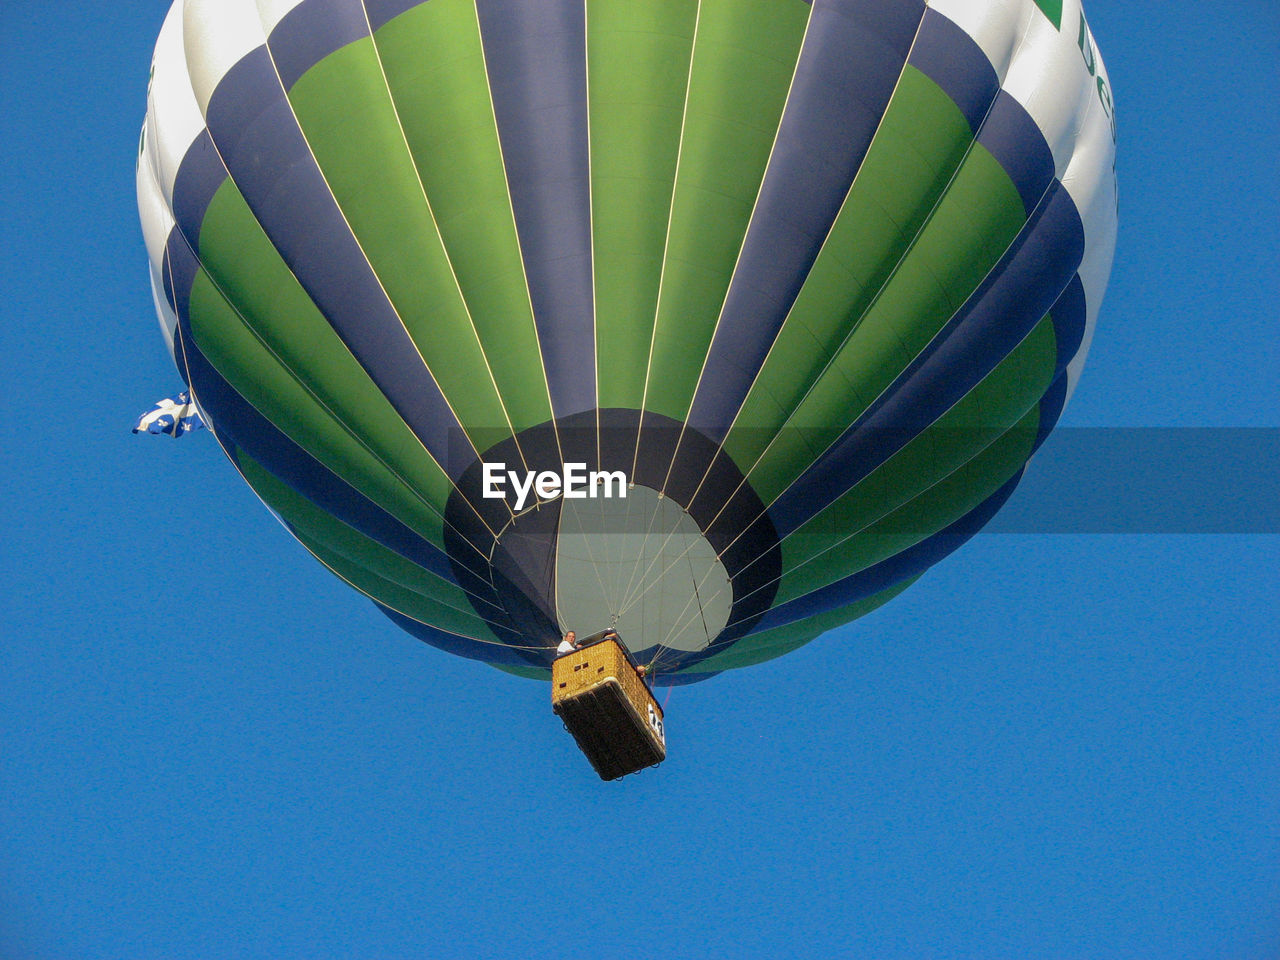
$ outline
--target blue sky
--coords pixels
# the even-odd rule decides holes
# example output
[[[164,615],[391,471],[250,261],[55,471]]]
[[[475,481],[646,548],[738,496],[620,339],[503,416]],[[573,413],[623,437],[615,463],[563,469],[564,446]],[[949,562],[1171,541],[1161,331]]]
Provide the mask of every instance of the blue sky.
[[[0,6],[3,188],[0,336],[8,375],[0,427],[7,478],[0,670],[0,957],[10,960],[115,958],[684,956],[695,957],[1275,959],[1280,953],[1280,591],[1280,538],[1272,535],[982,534],[883,610],[780,660],[672,692],[667,711],[671,760],[621,784],[600,784],[550,713],[545,689],[413,642],[310,559],[267,515],[206,434],[178,442],[129,435],[133,418],[179,386],[154,323],[132,191],[150,48],[167,4],[65,2]],[[1121,232],[1115,270],[1084,378],[1062,422],[1071,427],[1279,427],[1277,301],[1280,14],[1270,0],[1223,3],[1093,0],[1087,9],[1116,90],[1120,125]]]

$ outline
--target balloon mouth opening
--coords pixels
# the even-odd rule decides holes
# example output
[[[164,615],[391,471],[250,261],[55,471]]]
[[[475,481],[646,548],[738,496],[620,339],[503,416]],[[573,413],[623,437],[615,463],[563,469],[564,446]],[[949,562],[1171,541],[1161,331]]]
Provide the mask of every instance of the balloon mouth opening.
[[[514,646],[531,661],[545,666],[564,631],[571,629],[583,637],[612,626],[639,660],[656,660],[669,669],[690,665],[745,634],[771,606],[782,566],[778,535],[761,500],[721,445],[680,422],[648,412],[611,408],[587,411],[508,435],[459,468],[446,511],[445,540],[451,564],[477,612],[503,634],[522,638]],[[610,495],[583,493],[580,478],[574,495],[564,495],[583,473],[607,475]],[[530,486],[532,476],[546,482],[542,491]]]
[[[643,662],[662,657],[666,651],[698,652],[709,647],[728,622],[733,600],[733,587],[723,562],[694,519],[678,504],[650,486],[631,485],[623,498],[565,500],[561,507],[555,550],[555,610],[560,631],[575,629],[581,636],[609,627],[616,628],[629,650]]]

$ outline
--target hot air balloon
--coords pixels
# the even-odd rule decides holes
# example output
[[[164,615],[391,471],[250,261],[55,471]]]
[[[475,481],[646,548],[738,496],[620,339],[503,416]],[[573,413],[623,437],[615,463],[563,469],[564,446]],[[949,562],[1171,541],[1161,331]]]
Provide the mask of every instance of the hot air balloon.
[[[979,530],[1007,500],[1078,380],[1110,269],[1116,229],[1113,101],[1106,73],[1077,0],[176,0],[158,36],[138,165],[138,193],[156,307],[177,368],[230,462],[308,551],[421,641],[523,676],[547,679],[561,634],[614,628],[657,683],[685,683],[779,656],[886,603]]]

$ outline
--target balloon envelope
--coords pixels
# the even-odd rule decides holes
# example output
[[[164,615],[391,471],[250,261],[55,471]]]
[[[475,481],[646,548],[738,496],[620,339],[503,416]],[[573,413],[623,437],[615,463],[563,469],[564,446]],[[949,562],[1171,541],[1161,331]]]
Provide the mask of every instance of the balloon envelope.
[[[1011,494],[1029,457],[1052,429],[1079,374],[1111,264],[1115,236],[1114,109],[1109,82],[1077,0],[177,0],[158,37],[138,168],[139,201],[158,313],[177,366],[231,462],[306,548],[412,634],[445,650],[530,676],[545,676],[559,633],[616,627],[636,655],[673,683],[772,658],[882,605],[981,528]]]

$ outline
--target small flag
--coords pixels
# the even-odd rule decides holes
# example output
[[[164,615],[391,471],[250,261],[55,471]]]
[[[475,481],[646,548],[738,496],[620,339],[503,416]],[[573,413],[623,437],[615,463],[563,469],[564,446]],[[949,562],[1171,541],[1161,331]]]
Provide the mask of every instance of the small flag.
[[[132,432],[136,434],[142,432],[154,434],[164,434],[177,437],[196,430],[203,429],[205,425],[188,393],[183,391],[177,397],[160,401],[153,409],[142,416]]]

